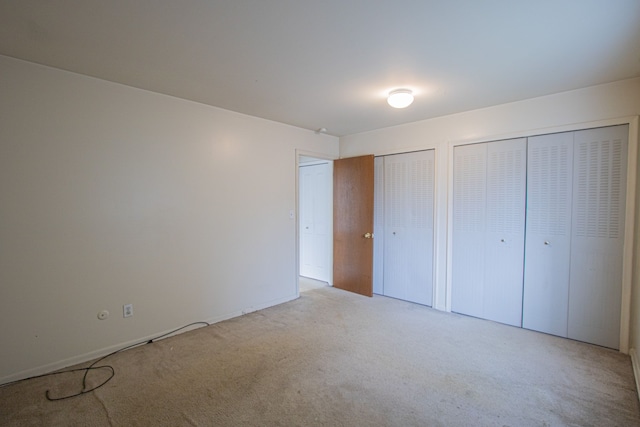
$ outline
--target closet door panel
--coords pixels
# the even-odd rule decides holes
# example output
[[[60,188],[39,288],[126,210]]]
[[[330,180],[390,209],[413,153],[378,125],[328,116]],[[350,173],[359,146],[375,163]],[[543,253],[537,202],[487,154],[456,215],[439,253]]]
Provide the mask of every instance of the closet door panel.
[[[384,216],[384,295],[432,306],[433,242],[434,150],[386,156],[384,160],[385,191],[384,196],[385,205]]]
[[[567,327],[571,243],[573,139],[573,132],[532,137],[528,139],[527,198],[526,244],[525,249],[526,257],[524,270],[523,327],[555,335],[567,337]]]
[[[384,273],[384,295],[407,300],[408,277],[407,276],[409,263],[406,256],[407,250],[407,241],[408,233],[405,233],[408,203],[406,191],[408,187],[408,165],[400,155],[385,156],[384,163],[384,172],[385,176],[384,189],[385,208],[384,213],[384,258],[385,262]]]
[[[485,270],[483,300],[483,318],[521,327],[524,247],[526,174],[526,139],[522,139],[491,142],[487,147],[486,233],[485,238]]]
[[[483,317],[483,304],[485,272],[486,218],[487,144],[475,144],[454,147],[454,170],[452,244],[452,311],[478,317]]]
[[[381,295],[384,294],[383,282],[384,274],[384,255],[383,251],[384,247],[384,157],[375,157],[374,162],[374,242],[374,247],[373,251],[374,255],[373,268],[373,293]]]
[[[619,345],[623,248],[625,216],[627,161],[628,125],[575,132],[574,163],[574,184],[571,274],[569,288],[569,306],[568,337],[616,349]]]
[[[410,186],[409,190],[410,210],[409,222],[410,238],[409,250],[411,255],[408,257],[413,259],[413,264],[410,268],[411,274],[409,279],[411,284],[416,284],[409,287],[408,300],[432,306],[433,294],[433,263],[434,219],[435,157],[434,150],[412,153],[409,167],[409,180]]]

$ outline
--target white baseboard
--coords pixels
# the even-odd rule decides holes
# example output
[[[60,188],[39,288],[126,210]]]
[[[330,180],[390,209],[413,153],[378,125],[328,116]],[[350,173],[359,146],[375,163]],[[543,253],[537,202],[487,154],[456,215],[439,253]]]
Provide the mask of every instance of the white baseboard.
[[[179,325],[169,330],[162,331],[130,341],[118,343],[114,345],[44,365],[22,371],[0,378],[0,385],[52,372],[99,358],[105,356],[118,350],[139,343],[143,343],[152,339],[169,333],[179,327]],[[294,294],[290,296],[276,299],[242,309],[204,320],[206,323],[213,324],[226,320],[287,302],[299,298]],[[177,335],[181,333],[196,329],[202,326],[196,326],[181,330],[172,335]]]
[[[638,360],[638,356],[636,351],[635,348],[632,348],[629,353],[631,358],[634,376],[636,385],[636,389],[638,396],[639,400],[640,398],[640,361]]]

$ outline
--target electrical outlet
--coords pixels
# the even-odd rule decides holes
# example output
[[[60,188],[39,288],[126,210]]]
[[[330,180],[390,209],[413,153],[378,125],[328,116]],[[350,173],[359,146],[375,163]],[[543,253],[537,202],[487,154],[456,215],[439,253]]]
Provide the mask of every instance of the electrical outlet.
[[[133,304],[127,304],[123,306],[123,317],[129,317],[133,316]]]

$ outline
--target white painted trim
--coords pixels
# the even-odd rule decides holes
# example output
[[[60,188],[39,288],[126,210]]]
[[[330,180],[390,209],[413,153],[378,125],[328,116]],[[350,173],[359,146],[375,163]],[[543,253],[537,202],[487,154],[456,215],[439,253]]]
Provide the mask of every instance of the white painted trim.
[[[620,352],[625,354],[629,353],[631,300],[633,264],[633,252],[636,188],[638,145],[639,116],[627,116],[625,117],[557,126],[532,130],[515,132],[478,138],[454,141],[448,141],[448,174],[447,193],[448,197],[447,208],[447,224],[446,301],[446,311],[451,311],[451,294],[452,250],[451,245],[452,237],[453,169],[453,151],[455,146],[515,138],[530,137],[540,135],[581,130],[619,125],[629,125],[627,183],[625,222],[625,235],[623,253],[622,291],[620,329]]]
[[[333,177],[333,162],[338,157],[333,157],[326,154],[313,152],[308,150],[296,149],[295,152],[295,249],[296,253],[295,268],[296,297],[299,297],[300,257],[300,230],[299,217],[300,213],[299,186],[299,168],[303,165],[309,165],[308,163],[300,164],[300,156],[316,158],[325,161],[329,163],[329,173]],[[331,236],[329,240],[329,273],[328,282],[329,286],[333,286],[333,232],[331,232]],[[330,210],[329,229],[333,231],[333,196],[330,197]],[[333,191],[331,187],[332,195]]]
[[[324,153],[319,153],[311,151],[299,149],[295,149],[296,157],[296,166],[299,166],[299,159],[301,156],[315,158],[328,161],[332,161],[337,159],[339,157],[334,157],[326,154]]]
[[[375,157],[380,157],[398,154],[404,154],[414,152],[426,151],[431,150],[437,150],[438,146],[432,143],[427,143],[411,148],[412,147],[398,148],[394,148],[386,150],[379,151],[374,154]]]
[[[327,160],[315,160],[317,161],[313,161],[301,163],[299,161],[299,167],[303,167],[314,166],[324,164],[331,162]]]
[[[634,229],[635,223],[636,187],[638,147],[638,126],[639,118],[636,116],[629,120],[627,180],[626,209],[625,216],[625,228],[623,248],[622,296],[621,306],[620,333],[620,351],[626,354],[629,352],[632,293],[633,281],[633,275],[634,255],[633,248],[635,232]]]
[[[0,385],[21,380],[55,371],[86,362],[105,356],[124,348],[138,343],[142,344],[152,339],[168,334],[178,328],[176,327],[137,339],[119,343],[100,349],[62,360],[22,371],[0,378]],[[238,310],[216,317],[202,320],[212,325],[233,318],[237,317],[274,306],[297,299],[298,295],[293,295],[287,297],[275,299],[268,302]],[[163,339],[200,328],[195,326],[187,328],[162,338]]]
[[[640,363],[635,349],[633,347],[629,352],[632,364],[636,387],[636,391],[638,395],[639,400],[640,398]]]
[[[631,128],[631,123],[637,120],[638,116],[626,116],[618,118],[608,119],[586,122],[581,122],[557,126],[518,131],[501,134],[488,135],[480,137],[448,141],[455,146],[462,145],[511,139],[520,138],[526,138],[530,137],[556,133],[586,130],[594,128],[605,127],[629,124]]]

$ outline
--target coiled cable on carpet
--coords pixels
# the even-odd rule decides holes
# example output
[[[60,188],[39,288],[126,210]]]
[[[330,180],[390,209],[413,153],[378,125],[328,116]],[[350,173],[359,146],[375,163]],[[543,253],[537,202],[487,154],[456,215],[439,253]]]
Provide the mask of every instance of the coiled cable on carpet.
[[[7,383],[0,385],[2,387],[35,379],[74,372],[84,372],[82,380],[82,391],[69,395],[58,397],[50,397],[50,390],[46,390],[45,397],[50,401],[58,401],[80,396],[98,389],[110,381],[115,375],[115,369],[110,365],[95,366],[100,362],[111,356],[126,350],[145,344],[149,344],[192,326],[199,325],[210,326],[209,322],[200,321],[188,324],[176,329],[153,338],[135,343],[124,347],[110,353],[94,361],[88,366],[84,368],[69,369],[35,376]],[[86,380],[89,372],[106,368],[110,373],[109,377],[101,383],[91,388],[87,388]]]

